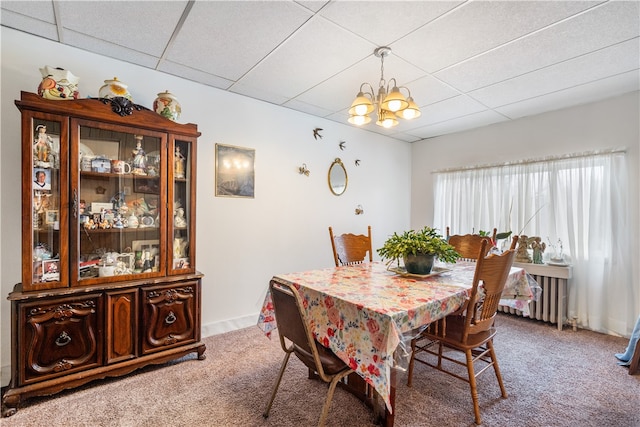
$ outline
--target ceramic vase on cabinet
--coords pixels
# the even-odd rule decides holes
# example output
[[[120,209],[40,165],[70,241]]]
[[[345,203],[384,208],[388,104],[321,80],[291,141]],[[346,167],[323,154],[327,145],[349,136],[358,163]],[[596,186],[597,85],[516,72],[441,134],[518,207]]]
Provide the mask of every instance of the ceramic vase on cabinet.
[[[39,70],[43,78],[38,87],[38,94],[46,99],[55,100],[68,100],[77,99],[79,95],[78,86],[79,78],[73,75],[70,71],[60,68],[45,66]]]
[[[118,97],[123,97],[131,101],[133,100],[128,90],[128,85],[118,80],[115,76],[112,80],[104,80],[104,84],[99,90],[99,98],[105,98],[110,99]]]
[[[168,91],[158,93],[157,97],[154,101],[153,108],[155,112],[171,120],[176,121],[179,119],[181,112],[181,106],[176,97]]]

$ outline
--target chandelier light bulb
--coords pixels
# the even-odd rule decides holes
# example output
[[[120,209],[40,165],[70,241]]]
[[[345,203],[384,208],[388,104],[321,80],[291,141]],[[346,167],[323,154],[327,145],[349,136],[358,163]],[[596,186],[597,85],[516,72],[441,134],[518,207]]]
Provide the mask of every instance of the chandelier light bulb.
[[[367,115],[367,106],[365,105],[357,105],[355,108],[355,112],[357,116],[364,116],[366,113]]]
[[[395,112],[399,110],[400,109],[402,105],[400,101],[398,100],[393,100],[388,103],[389,112],[390,111]]]
[[[359,126],[369,123],[372,119],[367,115],[352,115],[348,118],[349,123]]]

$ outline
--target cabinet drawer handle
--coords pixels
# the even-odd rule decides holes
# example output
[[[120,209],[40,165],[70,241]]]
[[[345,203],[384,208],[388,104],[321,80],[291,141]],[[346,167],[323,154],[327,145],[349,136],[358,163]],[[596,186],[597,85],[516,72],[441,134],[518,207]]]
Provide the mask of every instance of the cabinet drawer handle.
[[[166,324],[171,324],[175,322],[176,321],[176,317],[174,313],[172,311],[166,316],[165,321]]]
[[[71,337],[65,332],[67,331],[63,331],[57,339],[56,337],[55,343],[57,346],[62,347],[70,343],[71,341]]]

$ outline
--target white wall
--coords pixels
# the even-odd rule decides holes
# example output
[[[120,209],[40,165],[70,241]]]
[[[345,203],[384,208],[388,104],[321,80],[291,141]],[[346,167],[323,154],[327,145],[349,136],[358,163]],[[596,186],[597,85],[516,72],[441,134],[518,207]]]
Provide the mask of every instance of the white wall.
[[[333,266],[333,260],[327,227],[332,224],[337,232],[366,231],[367,224],[373,226],[373,248],[380,247],[388,234],[409,227],[410,191],[410,145],[352,127],[229,93],[148,69],[82,51],[1,27],[1,131],[0,184],[2,199],[0,214],[0,295],[0,361],[3,385],[8,382],[10,358],[10,305],[5,297],[21,279],[20,132],[20,114],[14,103],[22,91],[35,92],[41,79],[39,68],[46,65],[65,68],[80,78],[80,97],[96,97],[103,80],[116,76],[127,84],[136,103],[150,108],[158,92],[169,90],[181,101],[183,112],[180,122],[197,124],[202,135],[198,143],[197,216],[197,267],[205,276],[203,281],[202,316],[204,336],[255,324],[269,280],[274,274]],[[256,149],[256,199],[214,198],[214,146],[216,142]],[[335,157],[343,158],[348,172],[348,188],[342,196],[336,197],[329,190],[327,183],[328,168]],[[314,127],[323,127],[323,138],[315,141],[311,132]],[[311,172],[309,177],[298,174],[298,167],[305,163]],[[363,205],[364,215],[355,216],[356,205]],[[338,143],[346,140],[346,151],[339,150]],[[361,166],[353,165],[356,158],[361,160]]]
[[[432,171],[453,167],[489,164],[567,154],[601,149],[626,147],[628,156],[630,180],[628,202],[631,228],[628,232],[630,236],[637,236],[640,229],[639,205],[640,201],[639,179],[640,161],[640,92],[632,93],[598,102],[524,118],[511,122],[497,124],[465,132],[438,137],[412,144],[412,169],[411,222],[413,227],[433,223],[433,186]],[[628,330],[632,329],[640,309],[640,275],[639,271],[640,251],[638,239],[632,237],[632,274],[635,294],[627,296],[633,300],[636,308],[635,315],[631,314],[627,322]]]

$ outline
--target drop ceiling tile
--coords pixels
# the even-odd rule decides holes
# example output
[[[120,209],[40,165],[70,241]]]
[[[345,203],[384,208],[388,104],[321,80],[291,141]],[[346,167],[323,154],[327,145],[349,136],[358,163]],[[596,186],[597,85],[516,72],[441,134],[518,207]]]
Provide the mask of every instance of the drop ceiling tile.
[[[184,25],[167,54],[167,59],[212,74],[231,80],[236,81],[266,57],[312,16],[311,11],[293,2],[269,2],[263,1],[233,2],[206,1],[195,3]]]
[[[181,64],[177,64],[170,61],[162,61],[158,67],[158,71],[162,71],[170,74],[188,79],[197,82],[210,86],[222,89],[226,89],[230,87],[233,82],[229,80],[220,77],[187,67]]]
[[[98,54],[154,69],[158,62],[158,58],[146,54],[135,50],[130,49],[105,41],[93,38],[84,34],[66,30],[63,35],[65,44],[83,49]]]
[[[350,67],[368,55],[373,51],[374,46],[323,18],[315,17],[309,21],[297,32],[296,36],[287,40],[267,58],[258,64],[239,81],[244,86],[258,89],[264,86],[269,87],[269,90],[288,98],[292,98],[308,90],[317,84]],[[340,45],[340,49],[335,48]]]
[[[320,11],[321,15],[350,31],[363,37],[378,46],[389,45],[404,36],[462,3],[461,1],[440,1],[436,2],[412,1],[396,1],[392,2],[376,1],[339,1],[331,3]],[[398,25],[392,22],[392,18],[399,18]]]
[[[437,77],[462,91],[468,91],[484,87],[538,69],[612,45],[637,37],[640,33],[639,2],[612,2],[592,9],[573,18],[557,24],[469,60],[436,73]]]
[[[491,110],[484,111],[457,118],[411,130],[410,133],[422,139],[476,128],[486,126],[497,123],[506,121],[509,119]]]
[[[421,110],[422,126],[429,125],[449,120],[486,110],[487,107],[465,95],[461,95],[425,106]]]
[[[461,93],[448,85],[430,75],[425,75],[425,76],[417,80],[411,82],[407,84],[415,101],[421,108],[427,105],[435,103],[460,95]]]
[[[304,1],[296,0],[295,3],[297,3],[301,5],[314,12],[316,12],[323,8],[330,1],[320,1],[314,0]]]
[[[333,112],[332,110],[328,110],[317,106],[316,105],[308,104],[297,99],[286,101],[282,106],[295,110],[307,113],[319,117],[324,117],[332,114]]]
[[[184,1],[133,1],[129,2],[117,1],[91,1],[87,2],[79,1],[57,1],[60,17],[60,22],[65,29],[86,35],[84,48],[100,54],[98,39],[152,56],[160,57],[172,35],[188,2]],[[96,40],[96,48],[92,48],[89,42],[92,38]]]
[[[537,30],[595,5],[601,2],[567,1],[539,2],[535,1],[477,1],[467,3],[448,14],[408,35],[393,47],[399,56],[427,71],[434,72]]]
[[[56,23],[53,5],[53,1],[7,1],[3,0],[0,4],[3,15],[9,11],[14,12],[25,17],[29,17],[39,21],[41,21],[52,24]],[[2,16],[2,23],[4,26],[4,16]]]
[[[598,80],[640,68],[640,38],[632,40],[536,71],[486,87],[468,94],[491,108],[509,104]]]
[[[3,26],[16,29],[22,31],[41,37],[56,41],[58,41],[58,34],[56,25],[51,23],[46,22],[20,14],[9,11],[4,9],[4,2],[1,3],[3,7],[0,16],[0,24]]]
[[[559,91],[501,107],[494,109],[499,112],[512,119],[518,118],[592,102],[626,93],[640,90],[640,73],[636,70],[583,85]],[[555,108],[549,109],[550,104]]]
[[[231,92],[250,97],[277,105],[281,105],[288,101],[290,98],[283,95],[272,90],[268,84],[261,86],[252,86],[246,85],[241,82],[239,83],[234,83],[228,90]]]

